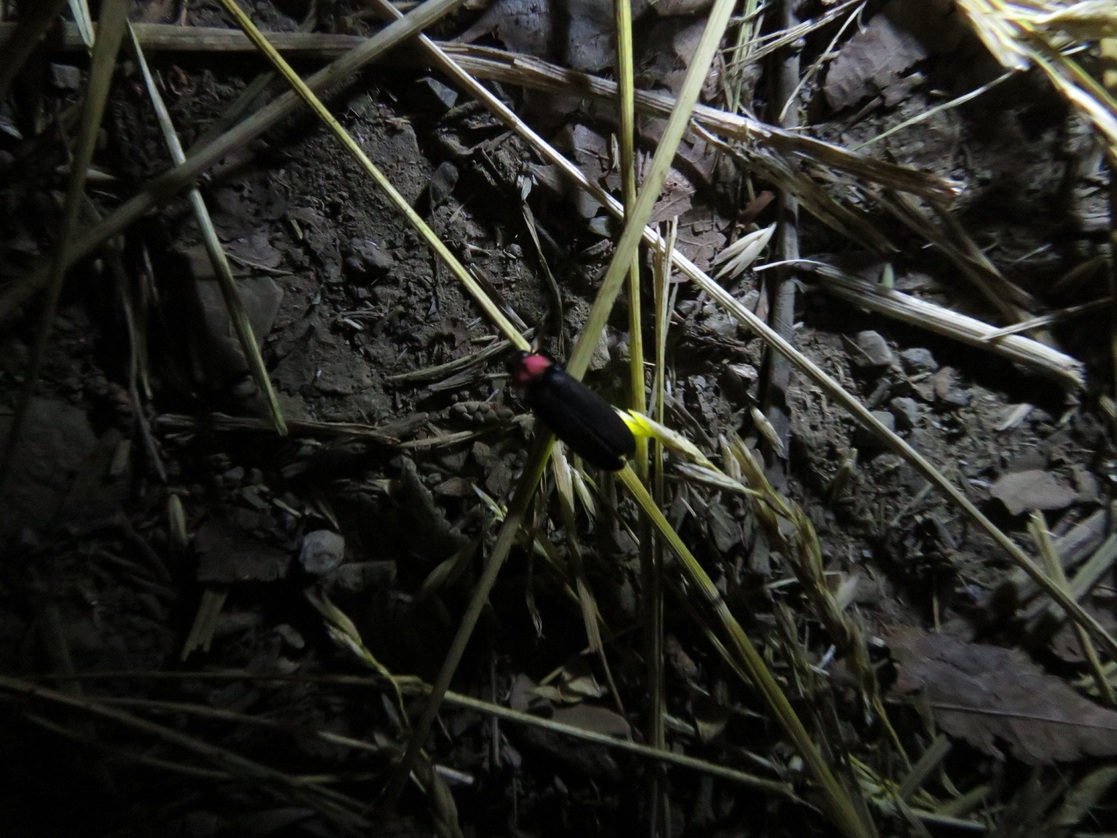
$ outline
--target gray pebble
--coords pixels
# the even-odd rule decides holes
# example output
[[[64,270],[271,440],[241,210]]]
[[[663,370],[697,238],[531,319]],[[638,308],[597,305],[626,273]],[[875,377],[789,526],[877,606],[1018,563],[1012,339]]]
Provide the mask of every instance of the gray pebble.
[[[50,75],[52,84],[56,87],[63,90],[76,90],[80,88],[82,81],[81,71],[76,66],[56,63],[50,64]]]
[[[349,240],[345,262],[347,269],[354,272],[367,275],[385,273],[395,267],[395,260],[390,253],[384,250],[375,242],[367,238],[354,237]]]
[[[460,177],[460,173],[457,167],[450,161],[442,161],[432,175],[429,184],[430,205],[432,209],[442,204],[452,193]]]
[[[856,343],[860,352],[853,355],[853,363],[860,367],[885,367],[891,365],[894,359],[892,352],[884,338],[878,333],[874,331],[862,331],[857,334]]]
[[[895,397],[889,403],[897,426],[903,430],[911,430],[917,425],[919,417],[919,405],[914,399],[907,397]]]
[[[341,535],[327,530],[318,530],[309,533],[303,538],[300,550],[299,560],[305,572],[313,576],[319,576],[332,570],[344,562],[345,540]]]
[[[431,112],[445,112],[456,104],[458,96],[457,91],[443,83],[431,77],[425,77],[412,84],[410,93],[409,104]]]
[[[332,593],[361,593],[372,587],[386,587],[394,584],[396,577],[396,564],[391,561],[373,561],[344,564],[326,578],[326,585]]]
[[[939,366],[929,349],[919,347],[915,347],[903,350],[900,354],[901,361],[906,372],[911,375],[935,372]]]
[[[953,407],[967,407],[971,401],[968,393],[957,385],[954,370],[948,367],[943,367],[931,378],[936,399],[942,404]]]
[[[705,326],[720,337],[727,339],[732,339],[737,336],[738,324],[735,318],[728,314],[722,314],[721,313],[708,317],[705,321]]]

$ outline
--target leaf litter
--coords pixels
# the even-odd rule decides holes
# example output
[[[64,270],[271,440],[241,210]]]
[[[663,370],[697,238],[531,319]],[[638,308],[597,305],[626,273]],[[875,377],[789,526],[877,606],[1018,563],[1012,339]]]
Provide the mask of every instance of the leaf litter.
[[[352,835],[386,774],[446,650],[523,465],[531,421],[503,390],[493,357],[432,376],[491,342],[492,331],[407,227],[322,135],[300,121],[232,154],[205,186],[293,435],[273,438],[213,285],[196,230],[173,206],[126,233],[125,257],[79,265],[32,410],[1,519],[11,547],[0,581],[0,649],[6,698],[39,702],[16,726],[16,751],[39,759],[60,729],[132,764],[194,770],[186,754],[206,754],[217,785],[194,772],[196,811],[185,812],[138,771],[114,778],[143,785],[148,820],[172,830],[206,817],[258,830]],[[928,709],[956,746],[907,812],[933,829],[949,809],[970,829],[981,823],[961,802],[985,787],[991,756],[1094,779],[1077,760],[1113,757],[1114,712],[1087,697],[1082,635],[1047,625],[1054,609],[1032,579],[1014,577],[993,543],[934,495],[912,466],[835,410],[827,394],[802,378],[788,392],[793,431],[784,439],[765,415],[765,350],[706,296],[672,281],[665,416],[633,421],[701,466],[674,467],[663,509],[715,579],[718,594],[758,641],[821,748],[855,761],[866,773],[847,777],[882,835],[901,829],[877,793],[925,742],[895,703]],[[703,87],[706,105],[723,108],[735,88],[763,122],[746,144],[706,128],[683,144],[653,218],[680,216],[679,248],[754,311],[770,310],[779,227],[787,209],[762,197],[794,186],[803,252],[827,266],[861,260],[868,284],[1003,325],[959,277],[1013,281],[1003,297],[1047,310],[1090,301],[1072,262],[1098,254],[1104,166],[1081,126],[1035,78],[1008,82],[974,108],[942,107],[941,95],[982,82],[991,63],[950,4],[891,1],[862,26],[835,32],[856,5],[805,4],[829,29],[764,33],[818,62],[798,81],[811,123],[801,132],[844,149],[870,141],[860,180],[812,153],[759,139],[775,125],[748,57],[767,7],[745,18]],[[492,703],[488,712],[453,693],[394,824],[401,831],[552,834],[554,828],[623,835],[653,810],[690,828],[764,834],[822,823],[793,797],[816,792],[756,694],[736,675],[688,589],[667,603],[669,665],[660,712],[673,754],[705,760],[661,775],[642,744],[650,685],[637,627],[645,587],[636,564],[637,520],[615,483],[576,472],[581,508],[565,519],[542,493],[454,684]],[[797,311],[794,340],[1022,540],[1021,512],[1046,509],[1082,607],[1111,625],[1110,430],[1101,411],[1008,365],[941,338],[866,314],[859,286],[840,305],[818,286]],[[538,327],[545,348],[578,337],[617,224],[585,201],[572,211],[568,189],[524,189],[545,176],[541,161],[475,108],[437,94],[413,98],[413,75],[399,67],[334,100],[334,110],[431,225],[485,274],[502,308]],[[467,41],[505,47],[551,65],[607,73],[613,62],[608,6],[502,0],[445,25]],[[41,158],[14,140],[40,130],[22,94],[4,105],[1,187],[11,212],[0,227],[2,277],[17,282],[49,248],[58,210],[40,183],[65,191],[53,152]],[[591,182],[619,191],[612,107],[576,88],[541,100],[504,77],[501,91],[567,149]],[[639,88],[677,92],[704,24],[703,3],[634,7]],[[167,163],[142,100],[125,90],[110,105],[104,168],[117,179],[89,194],[106,214]],[[201,132],[246,85],[257,64],[193,62],[172,51],[157,57],[175,119],[188,138]],[[966,188],[956,206],[888,203],[872,176],[899,162]],[[0,385],[9,404],[21,384],[31,332],[1,288]],[[615,316],[591,363],[590,383],[617,405],[631,336]],[[151,727],[166,708],[119,712],[94,733],[65,713],[108,713],[108,695],[179,702],[174,729]],[[877,686],[864,650],[887,648],[900,666],[881,715],[866,707]],[[983,625],[985,644],[895,626],[963,615]],[[1022,338],[1061,346],[1098,369],[1105,354],[1077,327]],[[359,8],[323,3],[319,36],[371,31]],[[294,3],[255,7],[271,29],[295,34]],[[662,116],[640,119],[639,172],[654,151]],[[52,79],[80,78],[83,65],[72,53],[50,52]],[[214,4],[187,9],[189,27],[222,25]],[[30,86],[41,102],[64,105],[78,88]],[[659,790],[660,809],[631,805],[635,781]],[[1051,207],[1065,207],[1069,243],[1049,238]],[[111,802],[96,801],[84,827],[111,829]],[[71,678],[109,667],[130,673],[110,684]],[[562,727],[634,746],[583,745]],[[859,253],[852,229],[892,254]],[[1019,799],[1008,778],[986,803]],[[872,329],[875,363],[865,363],[858,341]],[[503,699],[529,718],[497,722]],[[49,670],[60,690],[21,680]],[[354,659],[375,673],[352,687]],[[582,555],[585,571],[571,571],[569,544]],[[1054,650],[1062,670],[1037,667]],[[167,22],[169,3],[145,11]],[[336,787],[302,775],[342,777]]]
[[[967,641],[957,637],[908,629],[888,636],[889,649],[899,662],[900,674],[894,688],[898,694],[915,694],[930,707],[938,724],[947,732],[970,743],[989,754],[1003,758],[1001,747],[1006,744],[1013,756],[1030,765],[1045,765],[1079,759],[1085,756],[1103,757],[1117,755],[1117,711],[1104,708],[1083,696],[1061,679],[1046,673],[1019,651]]]

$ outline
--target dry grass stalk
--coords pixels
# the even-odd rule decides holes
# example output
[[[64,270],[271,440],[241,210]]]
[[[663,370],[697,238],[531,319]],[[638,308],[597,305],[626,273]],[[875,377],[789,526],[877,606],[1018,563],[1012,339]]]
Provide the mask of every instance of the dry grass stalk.
[[[742,439],[735,437],[723,443],[723,457],[732,458],[741,470],[744,484],[756,493],[752,506],[775,552],[785,559],[796,577],[816,617],[841,651],[858,684],[867,714],[871,709],[888,725],[874,670],[870,661],[863,628],[857,617],[846,611],[835,597],[827,580],[821,550],[814,527],[800,506],[781,495],[769,482],[761,465]]]
[[[1047,569],[1055,582],[1070,593],[1070,587],[1058,555],[1054,548],[1052,537],[1042,512],[1034,509],[1029,520],[1029,530]],[[1110,707],[1116,702],[1113,688],[1109,683],[1094,645],[1082,627],[1075,624],[1073,629],[1084,657],[1089,665],[1096,689]]]
[[[1087,629],[1095,640],[1104,644],[1111,654],[1117,654],[1117,642],[1101,624],[1062,589],[1053,584],[1041,568],[958,488],[908,443],[886,427],[863,405],[828,374],[800,352],[681,254],[676,254],[676,261],[681,271],[697,284],[738,320],[760,336],[833,397],[865,427],[891,449],[908,462],[1004,549],[1021,569],[1078,623]],[[663,247],[657,236],[656,247]]]
[[[176,24],[132,23],[133,27],[141,45],[147,52],[198,52],[211,53],[234,52],[257,52],[250,40],[239,30],[220,27],[182,26]],[[268,39],[280,53],[303,57],[334,59],[359,46],[368,40],[362,36],[311,32],[278,32],[268,32]],[[85,49],[85,41],[77,24],[64,21],[59,27],[58,48],[65,51]],[[5,43],[17,29],[17,24],[0,23],[0,43]]]
[[[815,273],[823,290],[855,305],[993,353],[1076,388],[1085,387],[1085,367],[1080,361],[1037,341],[1018,335],[999,337],[997,328],[978,320],[892,289],[887,289],[852,276],[830,266],[804,262],[802,267]]]
[[[643,236],[645,236],[646,240],[648,239],[648,235],[646,230],[644,233],[643,231]],[[528,493],[532,491],[532,489],[528,489]],[[669,247],[667,250],[669,254]],[[608,307],[608,304],[607,306],[604,307]],[[808,524],[809,526],[809,521]]]
[[[789,783],[768,779],[671,751],[660,751],[643,744],[537,716],[452,691],[447,691],[445,704],[497,719],[553,732],[576,741],[590,743],[633,755],[650,762],[692,770],[795,802],[801,802]],[[367,675],[314,675],[303,672],[288,674],[237,670],[167,671],[128,670],[78,673],[74,679],[86,682],[98,682],[111,680],[164,682],[191,680],[210,682],[282,683],[294,680],[328,686],[394,691],[397,686],[406,697],[422,697],[430,694],[430,685],[413,676],[384,676],[374,672]],[[109,705],[138,707],[236,723],[291,734],[291,723],[203,705],[145,699],[102,699],[94,697],[88,700]],[[385,756],[390,755],[391,747],[325,730],[314,731],[319,739],[357,751]],[[39,695],[40,679],[0,678],[0,695]],[[368,663],[363,654],[345,644],[364,665]],[[228,779],[230,774],[223,772],[218,777]]]
[[[729,642],[729,646],[724,648],[717,644],[723,655],[758,692],[774,717],[779,723],[821,787],[825,802],[825,809],[835,826],[848,836],[871,836],[876,834],[872,822],[864,816],[864,802],[861,789],[848,787],[839,782],[821,748],[811,737],[760,653],[729,608],[705,570],[671,527],[656,504],[631,469],[627,468],[617,474],[679,561],[683,578],[716,618]],[[713,634],[703,621],[702,627]]]
[[[1038,305],[1031,296],[1009,281],[973,241],[966,230],[938,203],[922,204],[913,196],[887,190],[877,197],[878,203],[916,234],[933,245],[936,250],[948,259],[987,301],[996,310],[1007,320],[1015,322],[1026,318]]]
[[[230,432],[243,431],[266,432],[271,427],[269,422],[254,417],[232,416],[220,413],[211,413],[200,419],[194,416],[167,413],[159,415],[155,422],[156,426],[166,432],[197,432],[203,427],[209,431]],[[382,433],[372,426],[355,423],[334,423],[309,420],[293,420],[288,423],[291,431],[301,436],[335,438],[355,436],[365,438],[388,445],[396,445],[400,440]]]
[[[284,437],[288,431],[276,393],[272,385],[246,310],[232,274],[231,268],[203,197],[196,186],[188,190],[188,199],[219,285],[228,314],[255,384],[264,395],[276,432]],[[175,165],[183,164],[186,156],[162,96],[151,72],[133,27],[129,23],[128,32],[132,51],[138,62],[148,95],[156,114],[168,150]]]
[[[837,170],[887,188],[912,193],[928,199],[951,200],[958,194],[959,185],[930,174],[852,153],[838,146],[800,134],[792,133],[747,117],[699,104],[694,109],[695,122],[725,140],[738,140],[807,160],[821,167]],[[444,43],[442,50],[462,69],[477,77],[536,89],[588,95],[608,100],[616,95],[613,82],[535,59],[493,49]],[[671,111],[675,101],[669,94],[638,90],[635,94],[637,107],[650,113],[665,114]]]

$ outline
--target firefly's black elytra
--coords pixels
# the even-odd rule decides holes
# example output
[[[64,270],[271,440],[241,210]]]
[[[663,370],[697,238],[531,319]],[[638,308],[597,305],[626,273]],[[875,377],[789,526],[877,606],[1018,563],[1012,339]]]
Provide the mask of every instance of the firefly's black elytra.
[[[563,367],[543,355],[522,352],[509,366],[514,385],[524,389],[532,411],[553,433],[586,461],[600,468],[614,470],[623,469],[625,460],[632,457],[635,451],[635,439],[629,428],[608,403],[576,379],[567,374]]]

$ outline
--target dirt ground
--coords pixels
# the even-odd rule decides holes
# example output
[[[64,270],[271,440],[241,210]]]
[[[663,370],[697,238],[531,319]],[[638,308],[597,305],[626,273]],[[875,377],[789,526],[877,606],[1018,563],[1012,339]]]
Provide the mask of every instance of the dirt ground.
[[[718,622],[669,553],[663,573],[663,698],[648,683],[648,579],[641,567],[642,515],[618,478],[587,466],[568,514],[554,472],[536,489],[528,520],[490,593],[415,770],[394,807],[383,797],[463,618],[529,458],[535,432],[525,400],[506,375],[513,352],[453,274],[305,107],[222,158],[199,184],[290,432],[278,435],[238,342],[191,204],[179,192],[70,268],[0,496],[0,803],[7,835],[827,835],[841,832],[800,752],[725,649]],[[720,281],[744,307],[773,322],[780,278],[796,287],[788,340],[913,447],[1031,557],[1051,542],[1082,608],[1106,631],[1117,634],[1109,314],[1095,307],[1025,333],[1073,364],[1062,375],[885,315],[836,294],[818,265],[997,327],[1107,297],[1110,172],[1091,128],[1037,70],[1008,77],[944,2],[936,28],[899,0],[869,6],[848,30],[831,3],[802,3],[801,20],[828,21],[798,38],[800,134],[950,183],[950,203],[918,202],[905,223],[897,190],[785,150],[688,134],[652,218],[678,218],[678,251],[713,275],[716,255],[751,232],[791,217],[784,202],[763,197],[797,183],[799,267],[753,270],[788,257],[781,229],[755,265]],[[783,546],[791,514],[751,495],[721,490],[668,454],[662,510],[752,640],[814,742],[880,835],[1112,834],[1117,728],[1112,650],[1091,644],[994,537],[798,368],[781,392],[770,348],[711,297],[677,274],[667,319],[667,424],[728,472],[734,435],[763,462],[769,482],[817,536],[821,590],[813,592]],[[534,149],[404,47],[332,90],[331,113],[535,346],[562,360],[581,335],[621,226],[578,196]],[[0,422],[9,436],[36,344],[44,295],[19,291],[55,253],[89,59],[51,36],[21,69],[0,113]],[[109,99],[77,229],[90,229],[173,164],[135,60],[124,50]],[[532,28],[558,7],[500,1],[487,12],[472,4],[439,22],[431,37],[494,46],[612,78],[608,5],[568,3],[569,42]],[[192,149],[266,68],[254,53],[168,47],[148,54],[184,149]],[[605,189],[620,195],[610,103],[522,88],[493,82],[499,96]],[[636,7],[637,86],[677,94],[709,4]],[[733,29],[701,98],[775,126],[786,46],[734,67]],[[366,36],[379,27],[364,3],[263,2],[248,9],[262,29],[292,33],[315,11],[318,32]],[[612,404],[629,404],[630,305],[622,296],[584,380]],[[229,27],[215,1],[134,3],[133,22]],[[653,383],[655,306],[645,259],[644,368]],[[858,220],[845,228],[816,212],[807,182]],[[648,755],[650,714],[662,715],[668,764]],[[640,121],[645,169],[664,120],[646,115]],[[255,109],[286,89],[272,78],[249,103]],[[293,63],[305,77],[329,58],[302,54]],[[597,613],[602,649],[586,634],[585,610]],[[937,106],[991,82],[989,91],[945,110]],[[777,31],[778,7],[765,8],[761,32]]]

